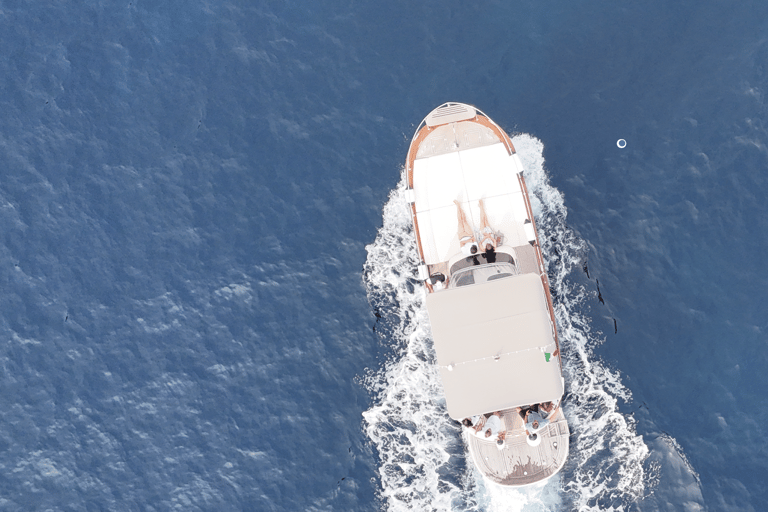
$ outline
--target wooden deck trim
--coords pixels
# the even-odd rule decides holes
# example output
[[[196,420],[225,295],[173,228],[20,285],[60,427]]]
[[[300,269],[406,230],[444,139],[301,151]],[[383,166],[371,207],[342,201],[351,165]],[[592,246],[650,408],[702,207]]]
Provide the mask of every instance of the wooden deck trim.
[[[415,135],[411,143],[407,157],[406,165],[408,188],[413,188],[413,166],[418,149],[423,141],[437,126],[431,128],[425,124],[424,124],[423,128]]]
[[[408,153],[406,162],[407,184],[409,189],[413,189],[413,164],[421,142],[431,133],[434,128],[430,128],[424,122],[424,125],[411,142]],[[420,263],[425,263],[423,250],[421,242],[416,211],[415,203],[411,203],[410,208],[419,257]],[[433,292],[432,287],[426,284],[429,293]]]
[[[542,282],[546,292],[546,296],[549,309],[550,317],[553,327],[554,335],[556,343],[556,353],[559,360],[560,367],[562,372],[562,362],[556,320],[554,315],[554,311],[550,288],[547,275],[540,244],[538,238],[538,234],[527,188],[523,174],[521,173],[517,176],[523,192],[523,197],[526,205],[526,209],[530,220],[533,225],[536,238],[534,247],[540,267],[540,274]]]
[[[479,115],[471,120],[492,130],[507,147],[508,153],[511,155],[517,153],[508,134],[492,121],[484,115]]]
[[[411,213],[414,230],[414,234],[416,239],[420,262],[422,264],[425,262],[421,242],[420,236],[420,232],[417,218],[416,213],[415,203],[412,203],[410,206]]]

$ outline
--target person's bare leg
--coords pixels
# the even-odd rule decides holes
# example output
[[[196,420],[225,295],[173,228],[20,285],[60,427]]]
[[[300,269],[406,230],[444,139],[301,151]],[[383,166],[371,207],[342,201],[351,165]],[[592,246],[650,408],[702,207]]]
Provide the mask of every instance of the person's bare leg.
[[[469,239],[459,243],[462,247],[468,243],[474,242],[474,238],[473,233],[471,227],[468,222],[465,214],[462,208],[460,203],[456,200],[454,200],[455,205],[456,204],[458,212],[458,235],[460,242],[463,238],[470,237]]]
[[[485,233],[485,227],[492,231],[490,227],[487,215],[484,204],[484,199],[479,199],[479,205],[481,217],[481,232]]]
[[[482,250],[488,250],[487,244],[489,240],[494,249],[496,248],[497,242],[495,234],[493,230],[490,226],[484,204],[484,199],[479,199],[479,205],[481,217],[481,224],[480,231],[482,239]]]

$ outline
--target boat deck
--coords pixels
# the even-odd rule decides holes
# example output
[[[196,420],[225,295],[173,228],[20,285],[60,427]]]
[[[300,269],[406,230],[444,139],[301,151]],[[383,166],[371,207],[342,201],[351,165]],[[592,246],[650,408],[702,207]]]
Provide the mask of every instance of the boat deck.
[[[557,410],[554,417],[543,434],[539,446],[532,447],[527,442],[522,419],[514,409],[502,411],[502,417],[506,430],[506,439],[504,448],[499,451],[495,442],[479,438],[465,431],[470,453],[479,470],[488,478],[498,484],[517,486],[532,484],[546,479],[556,473],[563,465],[567,457],[569,445],[569,430],[561,409]]]
[[[460,252],[456,200],[460,205],[474,231],[479,230],[481,216],[479,201],[484,200],[490,226],[496,233],[504,236],[504,244],[514,247],[528,244],[530,240],[526,226],[532,219],[521,175],[522,167],[518,157],[488,128],[471,120],[436,128],[422,141],[414,160],[411,185],[413,190],[412,205],[418,240],[424,263],[428,265],[438,265],[447,261]]]

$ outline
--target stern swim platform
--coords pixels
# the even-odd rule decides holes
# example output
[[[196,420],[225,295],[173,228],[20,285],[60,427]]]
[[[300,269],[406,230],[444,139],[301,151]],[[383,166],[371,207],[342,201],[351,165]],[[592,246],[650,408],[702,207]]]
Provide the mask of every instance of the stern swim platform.
[[[522,419],[514,409],[503,411],[502,418],[506,433],[504,448],[499,449],[494,441],[479,438],[464,429],[464,434],[472,459],[482,474],[495,483],[508,486],[524,486],[544,481],[557,473],[565,463],[569,449],[569,429],[560,407],[553,414],[545,432],[541,432],[542,440],[538,445],[532,446],[527,442]]]

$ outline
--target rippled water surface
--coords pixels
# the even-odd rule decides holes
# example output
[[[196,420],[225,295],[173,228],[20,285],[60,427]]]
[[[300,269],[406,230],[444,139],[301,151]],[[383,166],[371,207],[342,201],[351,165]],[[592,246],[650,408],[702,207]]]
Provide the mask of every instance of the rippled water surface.
[[[761,262],[768,247],[766,92],[768,85],[768,5],[763,2],[437,2],[46,2],[0,1],[0,454],[1,510],[615,510],[764,510],[768,464],[766,377],[768,281]],[[509,492],[484,481],[467,460],[460,432],[445,412],[421,290],[415,280],[415,247],[403,196],[402,166],[413,129],[431,109],[447,100],[475,104],[513,135],[526,172],[554,295],[565,364],[565,410],[572,432],[570,456],[562,472],[544,486]]]

